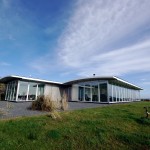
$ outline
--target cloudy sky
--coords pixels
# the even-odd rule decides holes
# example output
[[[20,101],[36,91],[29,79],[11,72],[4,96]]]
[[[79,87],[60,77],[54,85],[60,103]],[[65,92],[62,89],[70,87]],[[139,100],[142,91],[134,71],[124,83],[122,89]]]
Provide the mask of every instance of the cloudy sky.
[[[0,0],[0,76],[13,75],[31,76],[37,78],[45,79],[63,82],[69,80],[77,78],[91,76],[95,73],[98,76],[117,76],[144,88],[142,95],[144,98],[150,97],[150,9],[150,0],[98,0]]]

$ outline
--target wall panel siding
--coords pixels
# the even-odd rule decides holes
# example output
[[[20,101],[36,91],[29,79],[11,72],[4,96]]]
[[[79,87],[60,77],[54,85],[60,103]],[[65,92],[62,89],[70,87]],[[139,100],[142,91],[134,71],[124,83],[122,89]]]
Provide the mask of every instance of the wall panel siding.
[[[56,101],[59,100],[60,101],[61,100],[61,96],[62,92],[60,87],[55,85],[45,85],[44,94],[45,96],[49,96],[53,99],[52,100]]]
[[[73,84],[72,87],[72,93],[71,91],[72,95],[72,101],[78,101],[78,85],[77,84]]]

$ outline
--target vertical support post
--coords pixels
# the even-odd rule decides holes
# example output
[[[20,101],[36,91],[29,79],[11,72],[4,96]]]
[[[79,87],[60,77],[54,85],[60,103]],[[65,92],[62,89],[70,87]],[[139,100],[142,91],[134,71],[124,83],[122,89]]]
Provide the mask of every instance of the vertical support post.
[[[16,97],[16,101],[18,101],[18,96],[20,85],[19,79],[17,82],[17,88]]]
[[[28,99],[29,91],[30,83],[28,82],[27,94],[26,101],[30,100]]]
[[[84,83],[84,87],[83,91],[84,89],[84,94],[83,101],[85,101],[85,85]]]
[[[37,100],[38,92],[38,85],[37,83],[36,90],[36,99],[34,100]]]
[[[117,86],[115,84],[115,91],[116,101],[117,103]]]
[[[114,102],[113,95],[113,83],[112,86],[112,102]]]
[[[92,102],[92,85],[90,85],[90,102]]]
[[[119,91],[118,89],[119,93],[119,103],[120,101],[121,97],[120,99],[121,95],[120,97],[121,93],[120,95],[121,91],[121,89],[119,85],[118,87]]]
[[[107,101],[109,104],[109,85],[107,80]]]
[[[98,82],[98,102],[100,102],[100,87]]]

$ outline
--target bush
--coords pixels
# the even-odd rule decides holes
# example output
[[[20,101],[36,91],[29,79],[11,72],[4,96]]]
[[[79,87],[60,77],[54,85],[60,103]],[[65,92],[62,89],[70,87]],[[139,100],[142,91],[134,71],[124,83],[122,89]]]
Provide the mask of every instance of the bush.
[[[31,106],[33,110],[38,110],[47,111],[51,112],[57,109],[58,105],[57,106],[55,101],[52,101],[51,97],[47,96],[39,96],[36,101],[34,101],[32,102],[32,106]]]
[[[56,119],[61,119],[61,117],[57,111],[57,109],[60,109],[61,107],[60,102],[56,101],[53,101],[51,97],[49,96],[39,96],[36,101],[33,101],[32,104],[31,109],[36,110],[46,111],[50,112],[50,114],[51,118]]]

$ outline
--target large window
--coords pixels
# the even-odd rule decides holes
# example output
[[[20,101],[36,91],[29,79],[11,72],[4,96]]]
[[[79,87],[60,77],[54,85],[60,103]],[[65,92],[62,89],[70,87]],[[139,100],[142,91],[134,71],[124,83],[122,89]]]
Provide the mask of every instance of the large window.
[[[98,85],[92,85],[92,101],[99,101],[98,94]]]
[[[44,84],[40,84],[35,82],[31,82],[19,81],[18,94],[18,99],[19,101],[24,100],[36,100],[37,96],[42,95],[44,95]]]
[[[81,101],[100,102],[107,102],[107,83],[101,83],[97,81],[92,81],[90,82],[83,82],[79,84],[78,91],[78,100]]]
[[[27,100],[28,99],[27,95],[28,96],[27,94],[28,90],[28,82],[19,81],[19,89],[18,96],[18,100]]]
[[[107,102],[107,83],[102,83],[99,85],[100,89],[100,101],[103,102]]]
[[[37,96],[42,95],[44,95],[44,84],[38,84],[38,91]]]
[[[17,84],[17,81],[11,81],[13,82],[9,82],[7,85],[6,89],[6,93],[5,100],[16,100]]]
[[[91,89],[90,85],[85,85],[85,101],[91,101]]]
[[[137,100],[139,99],[140,95],[138,90],[131,89],[126,86],[128,85],[124,85],[117,83],[113,82],[107,83],[107,81],[88,81],[90,82],[85,82],[79,83],[78,94],[78,100],[82,101],[99,102],[108,102],[109,99],[109,102],[124,102],[128,101]]]
[[[36,98],[36,93],[37,87],[37,83],[30,83],[29,86],[29,90],[28,99],[31,100],[35,100]]]
[[[113,94],[113,87],[110,83],[108,86],[108,92],[109,98],[109,102],[112,102]]]
[[[79,87],[79,99],[80,101],[84,101],[84,87]]]

